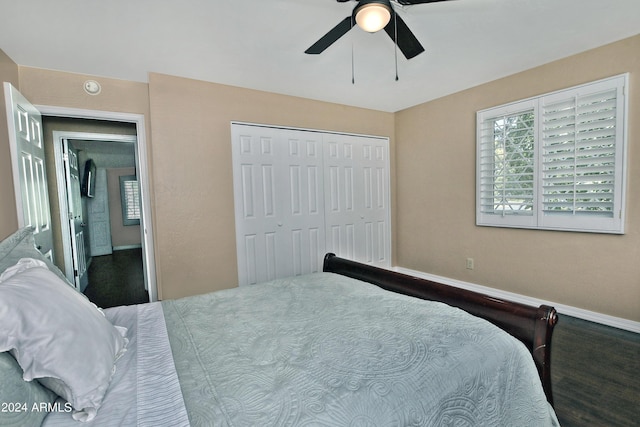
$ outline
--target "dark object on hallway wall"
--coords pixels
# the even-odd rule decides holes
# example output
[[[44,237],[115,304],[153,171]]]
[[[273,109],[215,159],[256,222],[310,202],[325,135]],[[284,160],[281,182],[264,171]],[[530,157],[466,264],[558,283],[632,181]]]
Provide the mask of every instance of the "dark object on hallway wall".
[[[93,198],[95,194],[95,189],[96,167],[95,163],[92,159],[88,159],[85,164],[83,177],[82,179],[81,192],[82,196]]]

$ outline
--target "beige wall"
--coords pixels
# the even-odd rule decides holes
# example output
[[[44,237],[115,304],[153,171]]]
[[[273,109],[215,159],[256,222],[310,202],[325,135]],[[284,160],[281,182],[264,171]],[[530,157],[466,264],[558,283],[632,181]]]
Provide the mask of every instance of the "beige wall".
[[[16,213],[15,197],[13,185],[11,158],[8,135],[7,120],[4,98],[4,92],[2,89],[2,100],[0,100],[0,240],[17,230],[18,226],[18,221]],[[19,87],[19,77],[18,66],[0,49],[0,83],[5,81],[10,83],[17,88]]]
[[[161,261],[158,267],[161,271],[163,298],[171,298],[235,286],[237,281],[230,125],[230,121],[239,121],[387,136],[391,138],[391,151],[393,151],[394,119],[393,114],[361,109],[157,74],[151,74],[149,87],[152,121],[153,157],[156,206],[155,214],[157,256]]]
[[[640,322],[640,137],[640,35],[414,107],[396,114],[396,161],[397,173],[396,262],[400,266],[493,287],[554,302]],[[475,114],[478,110],[626,72],[630,72],[629,96],[628,163],[626,235],[619,235],[506,229],[475,226]],[[467,270],[464,263],[467,257],[475,258],[475,270]]]

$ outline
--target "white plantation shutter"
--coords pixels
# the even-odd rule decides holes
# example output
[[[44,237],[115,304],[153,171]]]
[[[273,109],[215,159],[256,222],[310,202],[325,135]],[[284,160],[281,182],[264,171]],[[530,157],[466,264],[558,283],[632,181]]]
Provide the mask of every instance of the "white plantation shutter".
[[[119,176],[120,184],[121,198],[123,217],[123,225],[127,226],[130,225],[138,225],[140,222],[140,197],[139,186],[137,178],[134,174],[129,176]]]
[[[124,184],[125,191],[126,207],[126,219],[131,220],[140,219],[139,194],[139,187],[137,181],[126,181]]]
[[[532,109],[505,115],[503,111],[526,104],[522,102],[478,112],[478,200],[477,225],[489,225],[597,232],[624,233],[625,126],[626,112],[625,88],[628,76],[624,75],[546,95],[526,101],[533,103]],[[523,190],[528,189],[529,169],[524,166],[523,159],[531,157],[520,148],[530,145],[534,148],[531,196]],[[519,123],[514,134],[523,141],[499,135],[503,123]],[[529,119],[529,110],[534,117],[536,132],[523,134]],[[522,209],[532,215],[530,222],[508,218],[507,214],[523,215]],[[530,136],[536,139],[529,145]],[[506,196],[501,199],[500,190]],[[533,206],[529,212],[529,200]],[[500,164],[503,156],[506,163]]]
[[[624,132],[624,87],[625,79],[620,77],[543,97],[541,101],[541,129],[542,142],[541,159],[542,207],[541,223],[543,227],[590,231],[623,232],[622,211]]]

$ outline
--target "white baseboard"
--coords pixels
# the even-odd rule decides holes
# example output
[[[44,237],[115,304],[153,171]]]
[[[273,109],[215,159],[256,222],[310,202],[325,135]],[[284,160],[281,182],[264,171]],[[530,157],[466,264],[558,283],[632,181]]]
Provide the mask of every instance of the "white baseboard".
[[[456,287],[481,293],[494,297],[505,299],[525,304],[537,306],[544,304],[555,307],[558,313],[625,330],[640,334],[640,322],[625,319],[566,305],[543,300],[476,284],[417,271],[400,267],[394,267],[392,270],[405,274],[445,284]]]

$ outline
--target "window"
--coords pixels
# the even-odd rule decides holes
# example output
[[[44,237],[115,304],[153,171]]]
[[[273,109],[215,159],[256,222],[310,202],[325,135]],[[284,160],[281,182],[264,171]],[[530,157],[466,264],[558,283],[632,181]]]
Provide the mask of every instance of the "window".
[[[518,102],[477,112],[477,208],[476,216],[478,225],[592,232],[624,233],[624,200],[626,113],[625,89],[628,75],[623,75]]]
[[[129,175],[127,176],[120,176],[120,188],[123,218],[123,225],[127,226],[130,225],[140,225],[140,202],[139,187],[136,175]]]

